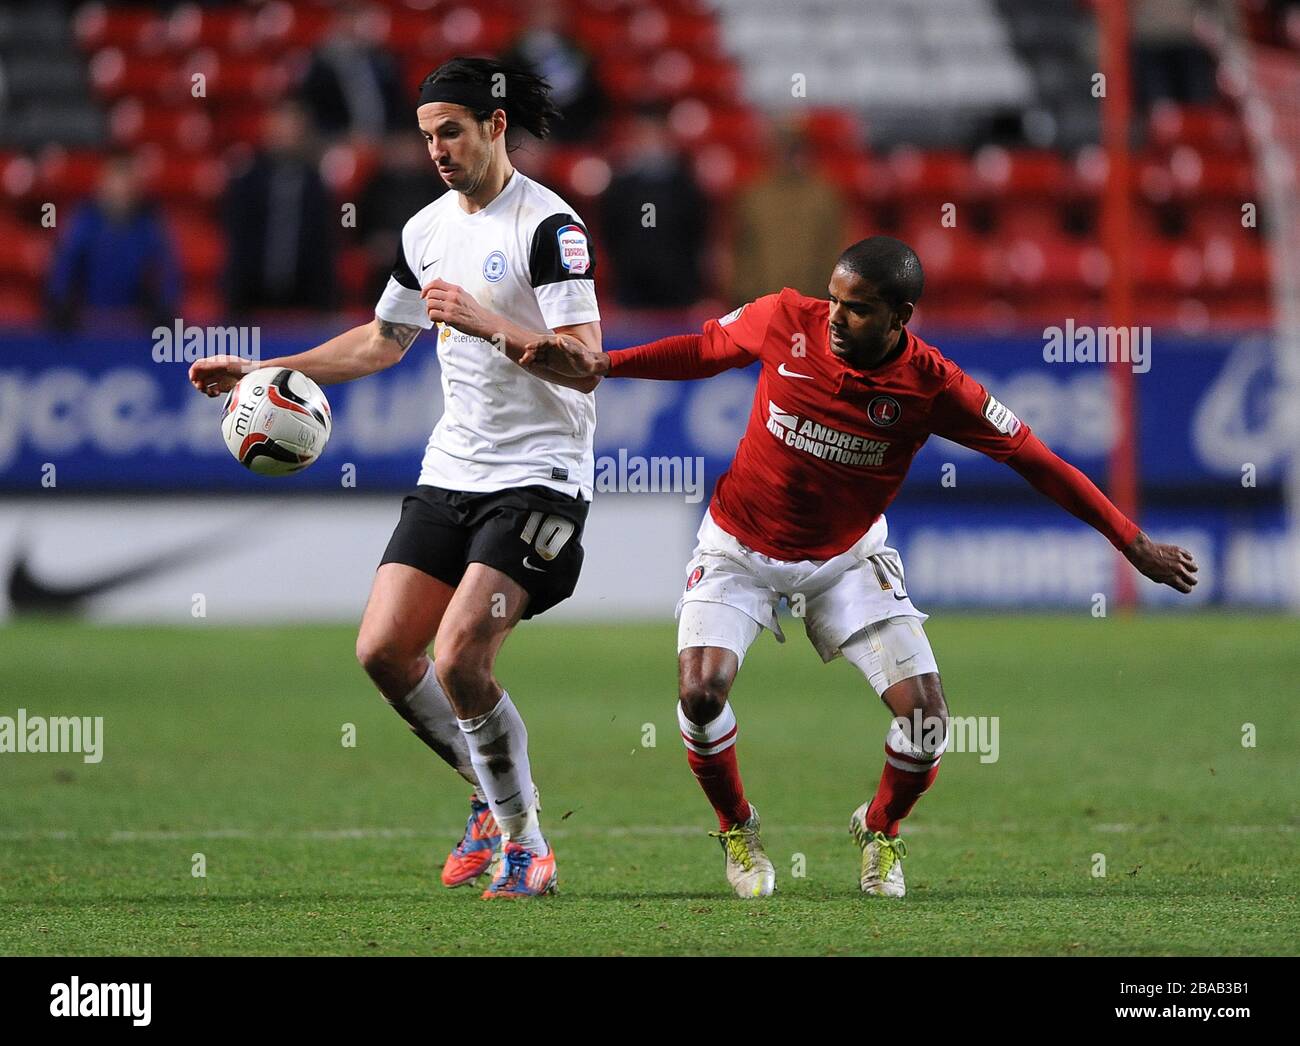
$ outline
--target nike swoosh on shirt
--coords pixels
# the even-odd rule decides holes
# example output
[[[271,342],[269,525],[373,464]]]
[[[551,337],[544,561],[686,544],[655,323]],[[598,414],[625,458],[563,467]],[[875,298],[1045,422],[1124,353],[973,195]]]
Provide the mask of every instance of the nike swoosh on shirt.
[[[783,376],[788,377],[799,378],[807,380],[815,380],[814,376],[804,374],[796,372],[790,371],[786,368],[785,364],[781,363],[778,368],[778,373]]]
[[[538,567],[530,564],[528,557],[526,555],[523,560],[523,565],[528,569],[540,572],[545,572],[545,568]]]
[[[433,259],[435,260],[425,263],[423,263],[421,267],[421,273],[430,266],[436,263],[439,259]]]

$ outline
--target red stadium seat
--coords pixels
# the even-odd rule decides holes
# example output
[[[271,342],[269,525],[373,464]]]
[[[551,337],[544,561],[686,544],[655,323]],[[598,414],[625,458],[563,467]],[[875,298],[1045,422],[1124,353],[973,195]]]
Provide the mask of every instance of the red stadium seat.
[[[58,149],[46,152],[37,163],[38,173],[37,178],[38,190],[43,196],[57,201],[73,197],[82,197],[93,192],[99,180],[99,174],[103,164],[103,157],[99,152],[85,151],[70,152]]]
[[[339,252],[338,263],[338,273],[340,284],[346,295],[351,298],[361,297],[369,289],[372,263],[369,253],[363,246],[346,246]]]
[[[131,8],[117,9],[94,3],[82,5],[73,19],[73,31],[79,46],[88,52],[110,47],[132,50],[151,48],[166,41],[166,19],[156,12],[145,8]]]
[[[226,320],[228,312],[214,282],[191,281],[186,282],[183,295],[183,314],[187,320],[199,324],[207,324]]]
[[[594,55],[602,55],[627,43],[623,20],[614,12],[585,9],[574,13],[571,25],[574,36],[588,52]]]
[[[347,143],[338,143],[327,149],[320,161],[320,172],[328,188],[342,199],[354,199],[374,173],[379,164],[379,156],[375,148]]]
[[[1200,286],[1204,278],[1205,268],[1201,250],[1191,241],[1140,241],[1135,241],[1132,253],[1135,283],[1140,291],[1157,293],[1166,292],[1184,295]]]
[[[226,168],[219,160],[208,156],[197,156],[187,157],[167,152],[159,155],[157,164],[152,166],[146,165],[148,188],[159,196],[174,200],[213,201],[220,195],[225,186]]]
[[[213,48],[225,53],[251,50],[258,43],[254,14],[246,9],[209,7],[201,8],[196,4],[188,4],[177,7],[168,20],[167,27],[169,42],[174,49]]]
[[[1159,101],[1152,107],[1149,123],[1152,144],[1163,149],[1169,149],[1179,144],[1185,144],[1207,153],[1220,154],[1243,154],[1247,147],[1240,117],[1225,107],[1183,105],[1170,101]]]
[[[98,49],[91,57],[88,66],[92,87],[101,97],[114,98],[130,95],[153,97],[178,93],[182,88],[181,70],[172,58],[165,62],[152,58],[144,58],[115,47]],[[189,79],[186,75],[184,83],[188,87]]]
[[[188,282],[213,283],[219,275],[225,258],[225,240],[220,228],[213,222],[171,219],[168,224],[182,262],[182,270]]]
[[[1009,150],[991,146],[975,154],[972,167],[980,191],[1016,199],[1027,196],[1058,196],[1069,179],[1069,169],[1064,159],[1057,153],[1044,150]]]
[[[721,55],[721,43],[716,22],[711,18],[706,18],[672,15],[669,20],[668,36],[665,43],[669,46],[685,50],[698,57],[703,58]]]
[[[109,113],[110,133],[115,141],[122,144],[157,143],[191,152],[202,150],[210,145],[213,135],[213,126],[210,113],[201,107],[201,102],[179,107],[170,107],[151,102],[146,104],[135,98],[126,98],[117,103]]]
[[[1255,198],[1254,170],[1248,157],[1201,156],[1199,166],[1190,164],[1188,174],[1180,178],[1175,166],[1175,192],[1185,198],[1211,198],[1246,202]]]
[[[865,141],[865,132],[860,118],[856,113],[838,109],[818,108],[810,111],[803,122],[803,129],[810,146],[819,153],[829,153],[856,152],[862,149]]]
[[[55,239],[47,229],[30,227],[20,223],[5,219],[0,221],[0,233],[6,248],[0,252],[0,276],[7,281],[40,281],[47,270]]]
[[[1259,239],[1258,228],[1249,228],[1243,225],[1244,214],[1242,204],[1256,202],[1249,199],[1245,200],[1197,198],[1187,202],[1187,218],[1189,233],[1195,238],[1203,241],[1215,237],[1225,237],[1241,239]],[[1257,211],[1255,215],[1256,226],[1262,223],[1262,215]]]
[[[1002,279],[1006,286],[1034,291],[1050,289],[1056,292],[1094,290],[1104,284],[1110,268],[1098,247],[1061,238],[1030,239],[1023,238],[1007,242],[1005,248],[999,248],[998,261],[1006,272]]]
[[[1261,244],[1238,238],[1216,237],[1205,242],[1202,247],[1206,285],[1213,289],[1230,288],[1243,291],[1261,291],[1269,286],[1270,263],[1267,251]]]
[[[972,193],[974,178],[970,158],[961,153],[944,151],[925,152],[909,147],[895,149],[885,159],[895,193],[913,199],[956,201],[968,199]]]
[[[1260,327],[1269,323],[1271,318],[1271,302],[1266,291],[1262,289],[1247,289],[1207,295],[1205,299],[1205,307],[1208,319],[1214,327],[1232,331]]]
[[[1015,194],[1009,194],[1005,197],[998,196],[999,204],[996,210],[997,236],[1013,239],[1049,239],[1058,237],[1062,234],[1061,205],[1056,199],[1045,199],[1033,196],[1019,197]]]

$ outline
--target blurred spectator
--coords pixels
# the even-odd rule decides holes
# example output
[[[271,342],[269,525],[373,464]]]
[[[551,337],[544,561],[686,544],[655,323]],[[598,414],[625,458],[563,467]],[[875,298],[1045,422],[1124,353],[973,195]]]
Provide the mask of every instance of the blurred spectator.
[[[176,253],[164,222],[152,204],[143,198],[137,161],[129,153],[110,154],[100,175],[96,196],[75,209],[53,255],[46,297],[49,320],[57,329],[75,328],[84,310],[135,309],[152,325],[159,323],[170,325],[179,308],[181,278]]]
[[[1216,95],[1215,66],[1213,58],[1199,41],[1196,31],[1197,17],[1208,8],[1204,0],[1137,0],[1132,10],[1133,66],[1137,104],[1148,109],[1155,101],[1168,100],[1182,104],[1198,104],[1212,101]]]
[[[631,308],[678,307],[694,303],[705,295],[701,283],[701,253],[707,241],[708,207],[686,160],[675,145],[663,116],[657,111],[643,110],[632,120],[617,151],[620,155],[612,180],[600,201],[601,227],[614,276],[614,295],[619,304]]]
[[[326,136],[349,135],[364,138],[375,138],[413,122],[416,99],[403,96],[401,70],[393,55],[375,41],[386,12],[372,6],[356,3],[344,3],[337,12],[328,34],[314,53],[299,90],[313,117],[317,130]]]
[[[287,99],[268,111],[264,128],[264,149],[254,156],[249,167],[231,179],[223,207],[228,240],[227,285],[228,304],[234,312],[260,308],[332,308],[335,302],[335,228],[339,218],[315,165],[308,154],[308,116],[300,104]]]
[[[786,286],[816,298],[827,294],[827,257],[834,257],[845,244],[848,214],[845,202],[833,186],[818,173],[804,130],[793,122],[777,128],[771,173],[743,191],[736,200],[732,298],[737,305]]]
[[[501,59],[546,78],[552,87],[552,100],[563,116],[552,129],[551,140],[563,144],[590,140],[596,135],[606,108],[606,101],[595,75],[590,56],[566,33],[569,8],[556,0],[532,0],[525,16],[527,24]]]
[[[384,143],[380,166],[362,191],[358,203],[358,228],[368,256],[370,298],[377,299],[383,290],[393,266],[403,226],[410,217],[447,191],[446,185],[437,174],[423,141],[413,129],[389,135]]]

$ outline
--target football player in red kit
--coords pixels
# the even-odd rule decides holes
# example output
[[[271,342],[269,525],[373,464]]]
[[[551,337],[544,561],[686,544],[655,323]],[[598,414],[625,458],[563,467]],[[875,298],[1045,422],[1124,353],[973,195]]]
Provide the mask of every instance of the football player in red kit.
[[[728,880],[741,897],[767,896],[774,890],[775,872],[761,845],[758,814],[745,797],[736,757],[737,723],[727,696],[747,649],[764,627],[783,639],[776,611],[782,597],[803,617],[808,637],[825,662],[842,654],[862,671],[894,716],[886,741],[879,788],[851,815],[850,831],[862,850],[860,888],[872,896],[902,897],[905,891],[899,825],[935,780],[948,740],[948,708],[921,614],[907,596],[899,553],[887,546],[885,515],[918,449],[935,433],[1010,465],[1038,490],[1103,534],[1144,576],[1185,593],[1196,583],[1194,558],[1182,548],[1153,542],[1082,474],[1049,450],[1011,410],[907,327],[924,282],[916,253],[897,239],[877,236],[856,243],[841,254],[830,278],[828,302],[787,289],[759,298],[692,335],[677,336],[607,354],[559,334],[529,344],[518,362],[578,381],[598,376],[687,380],[762,361],[753,408],[730,469],[719,478],[687,574],[679,615],[679,721],[690,765],[717,814]]]

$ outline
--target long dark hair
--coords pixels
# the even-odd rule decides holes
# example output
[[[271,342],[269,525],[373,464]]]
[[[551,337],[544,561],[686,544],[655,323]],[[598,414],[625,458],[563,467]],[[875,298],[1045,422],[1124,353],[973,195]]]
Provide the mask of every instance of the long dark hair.
[[[420,87],[446,81],[465,83],[491,89],[504,82],[504,94],[498,89],[493,96],[500,94],[499,103],[483,109],[468,107],[479,122],[487,121],[496,108],[502,108],[507,114],[507,142],[510,149],[517,148],[520,143],[512,131],[522,129],[538,139],[545,139],[549,134],[552,121],[561,117],[550,98],[551,86],[543,77],[494,59],[474,57],[455,57],[444,63],[425,78]]]

